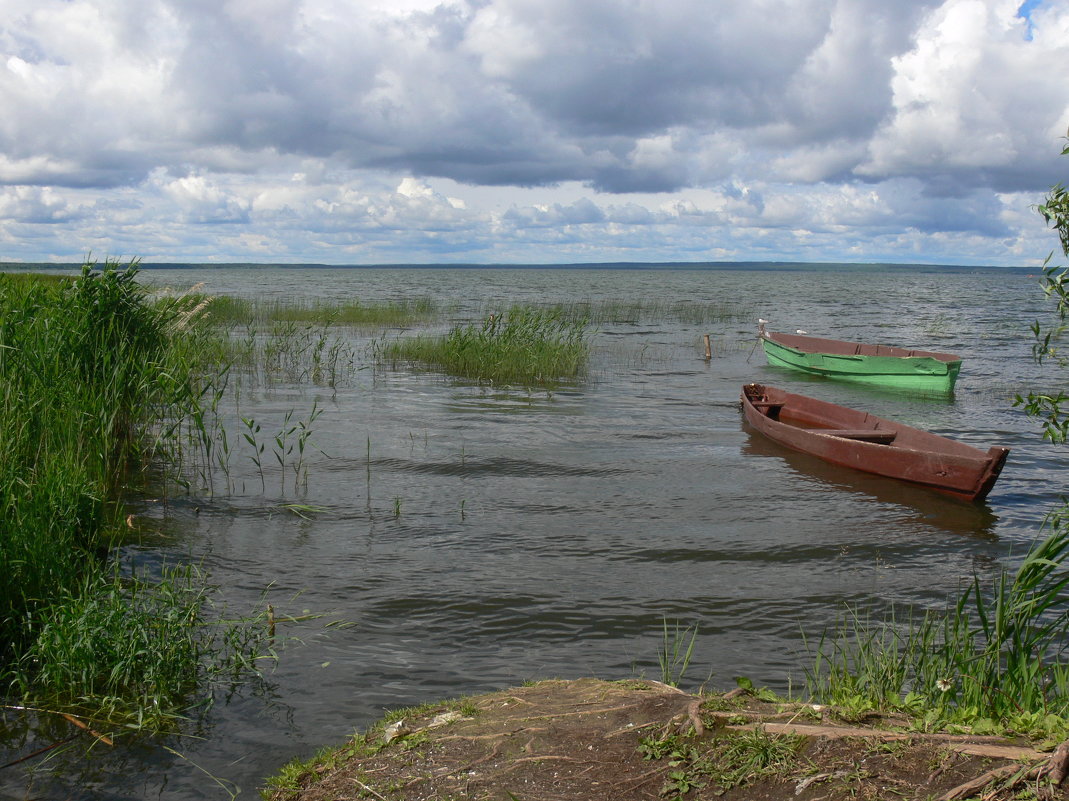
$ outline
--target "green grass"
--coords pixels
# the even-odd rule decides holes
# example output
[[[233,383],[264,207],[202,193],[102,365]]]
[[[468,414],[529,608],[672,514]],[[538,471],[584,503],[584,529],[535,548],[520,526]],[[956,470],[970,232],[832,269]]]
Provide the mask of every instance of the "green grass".
[[[281,768],[277,774],[267,779],[260,793],[263,799],[285,799],[298,797],[301,790],[308,782],[354,758],[362,758],[376,754],[388,745],[382,736],[389,724],[408,719],[424,717],[436,712],[455,711],[466,717],[473,717],[479,714],[479,709],[471,697],[463,697],[449,700],[430,702],[416,706],[391,710],[362,733],[357,733],[346,743],[339,747],[324,747],[307,759],[295,758]],[[425,734],[401,738],[401,747],[411,747],[421,745],[427,741]]]
[[[556,312],[526,307],[512,307],[505,314],[489,316],[484,322],[454,326],[445,336],[419,336],[380,343],[375,352],[379,364],[419,364],[457,376],[487,383],[550,387],[579,380],[584,376],[590,351],[585,322],[567,320]]]
[[[800,758],[799,751],[804,740],[802,736],[769,734],[760,728],[721,734],[710,740],[697,740],[692,737],[676,734],[643,737],[637,750],[648,760],[665,760],[672,769],[660,791],[660,796],[679,801],[688,796],[691,790],[703,788],[711,783],[717,788],[710,793],[719,796],[729,790],[751,784],[767,776],[780,775],[795,768]]]
[[[195,358],[204,365],[214,365],[217,370],[232,370],[243,383],[308,383],[335,388],[354,372],[355,355],[346,338],[336,332],[339,325],[382,326],[384,320],[401,318],[369,313],[361,318],[363,322],[339,322],[339,315],[350,307],[305,306],[249,300],[227,296],[212,297],[194,293],[177,297],[163,296],[155,301],[157,307],[170,312],[174,318],[173,327],[182,332],[184,341],[194,343]],[[212,372],[205,366],[200,372]]]
[[[49,274],[19,271],[21,272],[0,272],[0,276],[10,285],[42,285],[63,286],[68,285],[76,279],[72,276],[57,274]]]
[[[177,302],[150,304],[136,281],[137,269],[110,263],[99,269],[87,264],[76,281],[37,281],[0,275],[0,444],[5,456],[0,465],[0,691],[31,706],[73,711],[110,722],[156,726],[181,713],[211,660],[234,650],[211,645],[219,632],[205,624],[202,589],[192,573],[167,570],[156,576],[120,576],[110,557],[128,535],[119,496],[136,489],[161,455],[172,456],[182,447],[173,440],[175,418],[202,411],[207,385],[201,380],[197,344],[183,330],[184,305]],[[241,622],[224,628],[232,644],[242,641]],[[228,656],[217,664],[234,664]]]
[[[978,731],[1015,731],[1037,737],[1069,736],[1069,667],[1064,660],[1069,639],[1069,613],[1066,609],[1066,589],[1069,584],[1069,526],[1055,517],[1050,535],[1033,546],[1013,576],[1003,570],[988,587],[976,578],[946,610],[907,615],[904,620],[871,621],[852,612],[835,632],[825,634],[814,648],[812,669],[807,673],[808,689],[817,700],[859,713],[872,710],[897,709],[911,713],[928,728],[960,724]]]
[[[670,631],[667,618],[663,618],[662,645],[658,656],[661,673],[661,682],[670,686],[678,687],[689,667],[698,633],[698,624],[682,628],[677,620]]]
[[[212,621],[210,591],[203,575],[192,565],[165,567],[155,576],[127,576],[95,572],[40,611],[33,622],[35,637],[20,655],[13,685],[23,698],[33,698],[36,708],[67,710],[108,725],[133,726],[155,732],[174,729],[194,706],[211,704],[211,687],[243,679],[257,671],[250,653],[261,647],[252,641],[265,636],[267,626],[261,621],[244,620],[239,627]]]

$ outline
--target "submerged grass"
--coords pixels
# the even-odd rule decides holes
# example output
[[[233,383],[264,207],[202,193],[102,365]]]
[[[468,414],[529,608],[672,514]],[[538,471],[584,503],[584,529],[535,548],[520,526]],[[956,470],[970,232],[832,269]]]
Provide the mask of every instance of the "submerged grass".
[[[751,311],[732,301],[668,301],[651,298],[630,299],[580,300],[574,302],[550,305],[546,310],[565,320],[595,324],[650,323],[668,320],[692,324],[699,324],[750,321],[756,316]]]
[[[160,728],[190,704],[189,695],[206,671],[228,670],[238,649],[220,646],[204,615],[204,586],[197,573],[188,568],[165,568],[155,576],[121,576],[110,556],[127,535],[119,500],[161,454],[168,454],[166,419],[203,411],[206,390],[196,341],[186,337],[186,302],[149,303],[135,279],[138,269],[108,262],[101,270],[88,263],[76,281],[37,281],[0,275],[0,441],[4,456],[0,468],[0,693],[30,706],[74,710],[108,722]],[[242,641],[244,623],[234,623],[223,639],[234,644]]]
[[[207,302],[206,319],[214,324],[269,325],[276,323],[303,323],[371,328],[380,327],[403,327],[437,318],[441,312],[439,304],[429,297],[376,302],[347,301],[337,302],[309,299],[284,300],[261,298],[251,299],[228,296],[193,295],[193,299]]]
[[[1057,517],[1048,521],[1052,529],[1047,537],[1033,546],[1014,575],[1002,571],[989,587],[976,577],[949,609],[875,623],[852,613],[836,632],[824,635],[815,648],[813,669],[807,674],[809,689],[818,700],[847,709],[898,709],[910,712],[932,727],[959,723],[977,731],[1012,730],[1039,737],[1069,735],[1069,666],[1064,659],[1069,643],[1069,612],[1066,608],[1066,588],[1069,583],[1069,527]]]
[[[418,363],[458,376],[488,383],[551,387],[580,379],[585,373],[590,353],[586,322],[566,319],[556,312],[527,307],[514,306],[502,315],[490,315],[484,322],[454,326],[445,336],[419,336],[380,343],[375,354],[379,363]]]

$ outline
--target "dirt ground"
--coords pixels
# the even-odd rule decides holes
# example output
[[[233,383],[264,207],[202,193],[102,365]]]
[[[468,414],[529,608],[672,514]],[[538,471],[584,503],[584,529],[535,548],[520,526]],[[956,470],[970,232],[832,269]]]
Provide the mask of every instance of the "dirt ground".
[[[336,750],[284,772],[285,782],[265,794],[272,801],[346,801],[351,798],[390,801],[697,801],[718,798],[728,801],[829,801],[901,799],[980,799],[987,801],[1069,798],[1061,783],[1069,758],[1069,744],[1050,754],[998,738],[924,734],[904,730],[904,721],[880,719],[853,726],[836,719],[832,710],[805,705],[764,702],[747,693],[695,696],[647,679],[612,682],[584,679],[572,681],[551,681],[408,711],[403,719],[389,718]]]

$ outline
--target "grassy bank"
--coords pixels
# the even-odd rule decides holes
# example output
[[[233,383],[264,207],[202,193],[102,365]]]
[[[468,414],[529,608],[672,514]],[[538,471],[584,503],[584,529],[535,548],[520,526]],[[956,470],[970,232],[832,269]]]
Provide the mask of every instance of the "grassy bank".
[[[778,799],[817,801],[980,798],[996,801],[1062,798],[1048,774],[1058,758],[994,737],[981,744],[953,735],[903,731],[901,719],[871,720],[868,726],[845,726],[831,711],[753,691],[691,695],[645,680],[607,681],[580,679],[543,681],[463,699],[393,711],[345,743],[284,766],[261,793],[268,801],[323,801],[341,798],[374,798],[386,801],[421,799],[526,799],[642,801],[659,798],[671,801],[770,801]]]
[[[196,340],[189,335],[188,307],[180,300],[149,304],[136,280],[136,269],[109,264],[98,270],[87,264],[77,281],[0,277],[0,443],[5,457],[0,465],[0,692],[31,707],[74,712],[108,722],[162,728],[192,702],[196,685],[242,660],[242,637],[221,637],[206,626],[208,602],[203,580],[193,568],[166,568],[154,575],[123,574],[109,557],[129,534],[121,504],[122,494],[136,487],[148,466],[182,447],[167,439],[177,428],[173,421],[201,409],[204,391]]]
[[[1069,581],[1069,532],[1060,514],[1049,521],[1049,535],[1035,544],[1014,574],[1004,570],[988,585],[976,577],[945,610],[908,611],[899,619],[872,621],[853,614],[815,645],[808,687],[815,699],[847,711],[846,716],[861,719],[871,712],[894,710],[912,715],[923,727],[961,726],[974,733],[1014,731],[1032,737],[1069,738],[1069,664],[1064,660],[1069,643],[1069,619],[1065,591]]]

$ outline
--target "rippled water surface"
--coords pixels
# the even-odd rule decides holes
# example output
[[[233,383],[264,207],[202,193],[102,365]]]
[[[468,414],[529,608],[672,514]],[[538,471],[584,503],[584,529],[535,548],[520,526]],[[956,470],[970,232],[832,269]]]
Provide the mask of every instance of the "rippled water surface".
[[[59,776],[26,770],[35,760],[0,773],[0,791],[14,798],[171,799],[228,798],[207,774],[235,784],[247,798],[286,761],[339,741],[392,708],[490,690],[544,677],[660,675],[657,660],[665,619],[700,628],[686,685],[728,689],[739,674],[782,691],[803,678],[802,633],[818,634],[849,604],[879,611],[894,603],[939,604],[966,579],[1012,561],[1036,535],[1041,518],[1063,491],[1061,452],[1043,443],[1036,424],[1010,406],[1014,392],[1053,384],[1055,375],[1031,364],[1027,326],[1044,308],[1037,278],[1019,272],[819,269],[796,271],[481,269],[269,269],[145,271],[146,282],[240,295],[374,300],[431,297],[449,311],[449,320],[474,318],[514,302],[728,303],[739,314],[735,320],[689,323],[663,312],[598,324],[589,380],[552,393],[460,384],[435,373],[364,368],[336,389],[280,383],[246,387],[226,411],[236,441],[242,414],[276,431],[290,409],[298,420],[319,404],[306,487],[298,489],[269,470],[266,494],[247,455],[232,460],[233,490],[144,504],[137,512],[156,534],[129,555],[134,559],[191,558],[206,565],[225,605],[239,612],[272,603],[280,614],[326,616],[282,632],[293,637],[270,676],[270,690],[220,702],[196,737],[168,743],[186,758],[149,746],[65,764]],[[740,386],[749,380],[769,383],[863,409],[982,446],[1007,445],[1013,451],[988,502],[976,506],[838,468],[783,449],[744,428],[737,404]],[[754,338],[757,317],[773,321],[770,328],[954,352],[965,357],[953,399],[919,397],[835,384],[767,367]],[[359,368],[376,333],[349,332]],[[287,502],[320,508],[308,520],[279,508]],[[0,752],[1,763],[34,750],[26,741]],[[703,334],[710,334],[714,357],[704,359]]]

